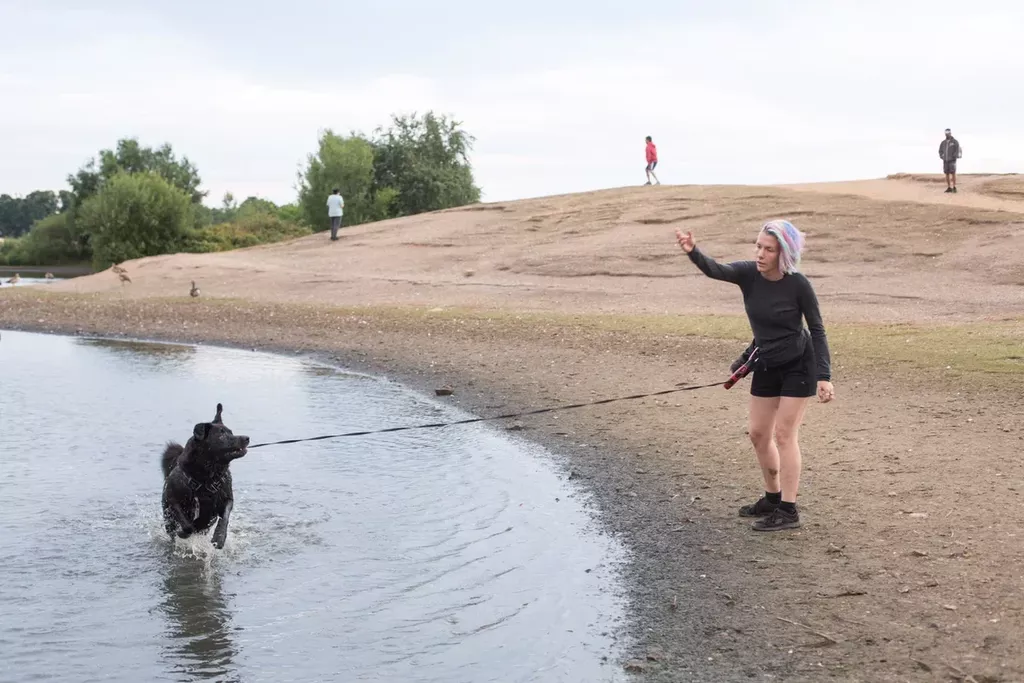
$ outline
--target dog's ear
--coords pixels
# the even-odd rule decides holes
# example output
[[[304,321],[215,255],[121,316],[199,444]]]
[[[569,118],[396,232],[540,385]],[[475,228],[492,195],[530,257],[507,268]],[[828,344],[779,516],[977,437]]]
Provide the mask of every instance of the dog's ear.
[[[203,440],[209,435],[210,427],[210,423],[199,423],[195,425],[193,435],[196,440]]]
[[[218,403],[217,406],[215,418],[212,422],[215,424],[223,424],[222,417],[222,404]]]

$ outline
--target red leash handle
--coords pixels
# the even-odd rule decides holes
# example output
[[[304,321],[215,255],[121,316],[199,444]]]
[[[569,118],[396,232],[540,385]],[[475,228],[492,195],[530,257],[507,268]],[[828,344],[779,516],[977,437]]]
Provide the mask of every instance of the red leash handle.
[[[758,347],[754,347],[746,362],[735,371],[724,384],[724,389],[728,390],[749,373],[751,366],[757,359]]]

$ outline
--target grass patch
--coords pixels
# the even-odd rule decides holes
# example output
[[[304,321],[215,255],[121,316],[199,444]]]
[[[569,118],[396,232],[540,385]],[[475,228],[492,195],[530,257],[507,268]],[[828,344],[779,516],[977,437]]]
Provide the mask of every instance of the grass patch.
[[[884,367],[893,365],[970,373],[1024,374],[1024,318],[1019,319],[936,325],[899,324],[838,323],[827,326],[833,362],[840,358],[844,365]],[[663,337],[688,336],[735,341],[749,341],[751,334],[746,316],[695,315],[580,315],[537,312],[487,311],[451,308],[435,312],[409,306],[331,308],[338,313],[388,320],[431,319],[450,322],[485,322],[498,326],[586,330]]]
[[[422,325],[425,329],[440,328],[454,335],[453,329],[485,328],[492,333],[508,330],[510,341],[527,329],[544,334],[573,333],[626,335],[655,340],[682,337],[698,337],[744,343],[752,337],[745,316],[695,315],[586,315],[449,308],[439,310],[407,306],[338,307],[311,304],[263,303],[241,299],[203,298],[202,306],[251,310],[256,315],[275,310],[304,312],[314,321],[324,316],[353,317],[400,327]],[[935,370],[962,374],[980,373],[1006,375],[1024,375],[1024,318],[1006,320],[936,325],[840,323],[827,326],[833,363],[849,369]],[[86,301],[93,306],[137,307],[142,312],[148,307],[196,305],[186,296],[123,301],[115,294],[82,296],[22,288],[5,292],[9,300],[30,298],[67,304]]]

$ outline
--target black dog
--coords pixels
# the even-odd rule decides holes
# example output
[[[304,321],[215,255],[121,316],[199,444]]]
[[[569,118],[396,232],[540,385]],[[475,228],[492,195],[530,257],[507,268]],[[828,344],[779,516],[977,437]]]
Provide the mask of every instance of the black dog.
[[[165,479],[162,500],[165,528],[169,535],[187,538],[195,533],[206,531],[211,527],[215,518],[219,519],[211,541],[218,550],[224,546],[233,500],[232,481],[229,469],[231,461],[244,456],[249,442],[249,436],[236,436],[222,423],[222,405],[218,403],[214,421],[195,425],[193,435],[184,446],[169,442],[162,457],[162,467]]]

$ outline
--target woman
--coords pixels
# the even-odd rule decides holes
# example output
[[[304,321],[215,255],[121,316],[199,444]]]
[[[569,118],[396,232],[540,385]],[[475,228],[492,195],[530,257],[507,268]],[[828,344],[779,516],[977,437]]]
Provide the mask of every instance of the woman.
[[[692,233],[676,232],[679,245],[697,267],[709,277],[737,284],[740,288],[758,352],[753,363],[749,412],[749,433],[765,480],[765,494],[757,502],[740,507],[740,516],[757,518],[752,527],[759,531],[772,531],[796,528],[801,525],[796,503],[801,467],[798,433],[809,398],[817,394],[821,402],[827,403],[835,397],[830,370],[830,354],[816,296],[810,282],[798,269],[804,242],[804,235],[788,221],[776,220],[763,225],[756,242],[756,260],[719,264],[696,247]]]

